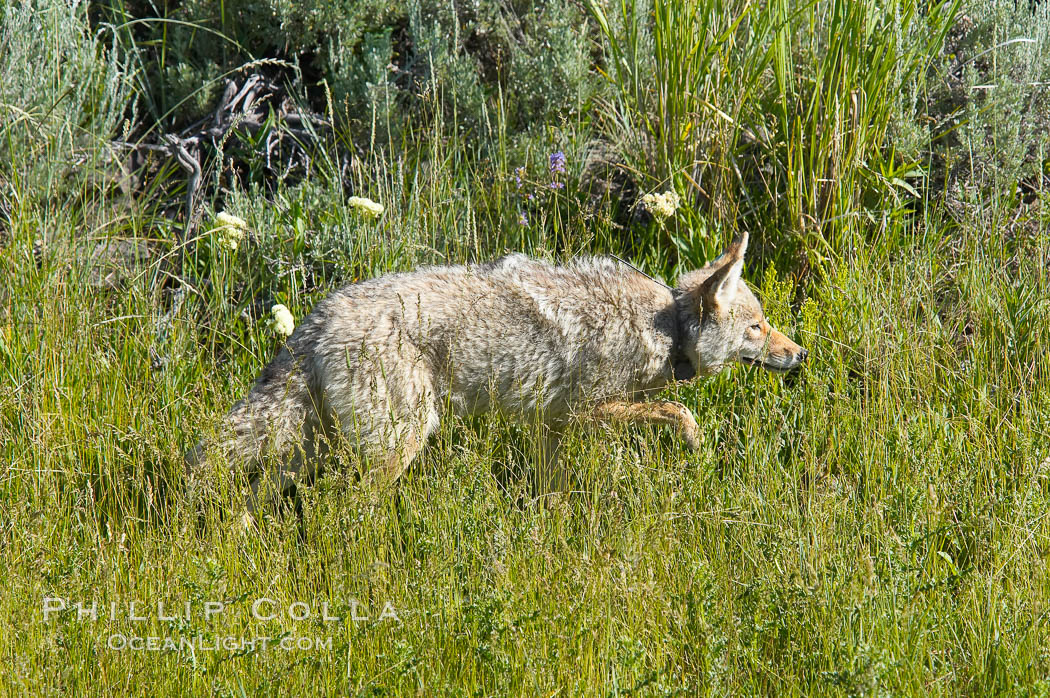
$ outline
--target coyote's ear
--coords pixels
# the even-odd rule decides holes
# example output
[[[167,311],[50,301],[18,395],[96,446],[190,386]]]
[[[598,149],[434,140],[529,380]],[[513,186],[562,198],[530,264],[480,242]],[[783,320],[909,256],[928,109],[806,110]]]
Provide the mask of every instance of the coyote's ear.
[[[703,297],[714,301],[715,305],[728,303],[732,297],[742,273],[743,263],[748,241],[748,235],[746,231],[741,231],[717,262],[720,266],[705,280]]]

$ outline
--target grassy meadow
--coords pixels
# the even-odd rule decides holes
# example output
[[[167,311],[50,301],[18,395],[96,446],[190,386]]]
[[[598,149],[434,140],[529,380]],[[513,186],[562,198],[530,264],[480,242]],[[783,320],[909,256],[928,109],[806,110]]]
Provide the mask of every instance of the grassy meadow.
[[[213,0],[150,3],[127,0],[10,0],[0,8],[0,685],[3,695],[1047,695],[1050,691],[1050,83],[1050,10],[1045,3],[891,0],[510,0],[506,2]],[[270,308],[283,303],[298,320],[331,288],[417,265],[487,260],[513,250],[555,260],[610,252],[665,280],[715,257],[738,229],[752,234],[746,273],[773,323],[811,352],[806,369],[785,378],[743,366],[666,391],[697,414],[703,445],[691,453],[666,428],[576,428],[565,448],[575,490],[542,502],[530,493],[532,434],[498,417],[448,421],[391,495],[377,496],[356,483],[352,453],[332,459],[322,480],[302,492],[302,515],[269,516],[247,535],[216,507],[201,507],[184,493],[183,453],[210,432],[281,345]],[[668,191],[681,196],[681,207],[665,221],[644,210],[641,195]],[[382,203],[379,217],[364,216],[351,196]],[[248,230],[221,228],[220,211],[242,218]],[[179,163],[179,141],[200,170]]]

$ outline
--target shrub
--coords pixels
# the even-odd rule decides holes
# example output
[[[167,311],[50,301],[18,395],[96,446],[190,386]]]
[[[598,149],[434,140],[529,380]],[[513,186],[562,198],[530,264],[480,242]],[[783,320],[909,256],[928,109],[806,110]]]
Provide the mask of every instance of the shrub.
[[[585,33],[586,16],[574,5],[560,0],[521,0],[509,3],[447,3],[434,0],[342,0],[338,2],[274,0],[246,4],[234,15],[221,0],[185,0],[164,17],[153,17],[154,7],[107,0],[98,3],[101,13],[119,23],[130,50],[145,50],[146,84],[155,118],[180,124],[203,115],[221,87],[219,76],[264,56],[297,67],[291,79],[303,78],[318,108],[325,107],[331,95],[337,115],[372,136],[394,141],[407,129],[419,128],[419,116],[432,116],[438,108],[462,128],[489,128],[501,110],[513,129],[523,129],[538,121],[581,108],[593,91],[588,44],[578,39]]]
[[[1050,138],[1050,94],[1046,89],[1050,79],[1050,12],[1045,5],[994,1],[985,3],[966,3],[937,64],[929,95],[925,96],[931,118],[917,127],[916,148],[933,161],[934,186],[947,189],[951,200],[974,202],[994,188],[1004,192],[1020,187],[1030,192],[1041,189]]]
[[[127,82],[132,71],[110,50],[114,37],[106,26],[93,31],[88,23],[86,3],[76,0],[67,3],[44,0],[29,0],[25,2],[6,4],[0,11],[0,63],[3,67],[3,78],[0,82],[0,178],[16,176],[48,184],[47,189],[60,182],[75,164],[81,173],[92,168],[86,167],[107,154],[98,148],[99,141],[117,132],[124,117],[134,118],[132,94]]]

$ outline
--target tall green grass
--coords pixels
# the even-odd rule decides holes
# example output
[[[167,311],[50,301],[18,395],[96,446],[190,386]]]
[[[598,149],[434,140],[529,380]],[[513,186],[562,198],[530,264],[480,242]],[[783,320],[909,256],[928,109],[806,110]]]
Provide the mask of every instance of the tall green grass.
[[[910,124],[921,115],[913,98],[925,88],[925,80],[958,13],[958,0],[930,4],[821,1],[792,6],[785,2],[678,2],[674,0],[590,0],[588,6],[601,31],[611,95],[602,111],[611,138],[619,141],[630,166],[642,173],[643,186],[653,190],[670,185],[701,209],[689,226],[775,228],[781,240],[796,240],[815,263],[857,239],[858,224],[881,220],[914,204],[924,165],[898,152],[890,136],[895,121]]]

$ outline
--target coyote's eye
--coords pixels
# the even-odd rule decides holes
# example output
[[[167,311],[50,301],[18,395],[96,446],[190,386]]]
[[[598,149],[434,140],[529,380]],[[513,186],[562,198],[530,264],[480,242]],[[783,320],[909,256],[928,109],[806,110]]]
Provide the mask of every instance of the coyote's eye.
[[[749,329],[754,331],[756,332],[760,332],[762,328],[762,324],[760,323],[755,323],[750,326]]]

